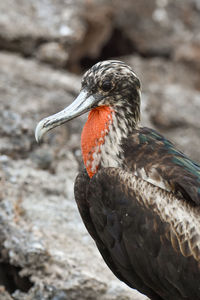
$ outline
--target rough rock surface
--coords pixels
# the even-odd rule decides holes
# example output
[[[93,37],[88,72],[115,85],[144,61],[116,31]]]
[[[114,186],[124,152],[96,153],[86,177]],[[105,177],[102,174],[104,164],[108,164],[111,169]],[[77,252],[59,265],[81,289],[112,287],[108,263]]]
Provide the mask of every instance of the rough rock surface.
[[[51,64],[56,67],[65,67],[66,65],[72,70],[78,72],[82,69],[80,63],[90,60],[95,60],[109,56],[117,56],[121,54],[131,54],[138,51],[144,57],[160,56],[159,57],[171,58],[199,68],[199,59],[200,39],[199,30],[200,26],[199,15],[200,8],[199,0],[142,0],[138,1],[126,0],[125,1],[117,0],[114,3],[113,0],[61,0],[57,1],[49,0],[6,0],[0,2],[0,49],[18,52],[26,56],[32,56],[40,60]]]
[[[154,0],[148,1],[144,0],[136,1],[127,0],[123,2],[118,0],[118,5],[122,7],[119,11],[117,8],[116,19],[116,25],[122,27],[126,35],[128,36],[135,46],[135,49],[145,56],[152,56],[171,57],[176,51],[178,46],[195,41],[199,43],[200,42],[199,29],[199,1],[193,0],[189,1],[185,0]]]
[[[200,163],[199,152],[200,129],[199,34],[200,21],[198,17],[200,6],[198,0],[160,0],[120,1],[103,0],[74,1],[66,0],[55,1],[51,0],[6,0],[0,2],[0,191],[0,300],[56,300],[85,299],[112,300],[147,299],[146,297],[127,287],[113,276],[100,256],[92,240],[84,228],[76,207],[73,194],[73,182],[81,164],[80,141],[80,133],[86,115],[50,132],[41,145],[37,145],[34,138],[34,130],[37,123],[41,118],[58,111],[70,103],[79,91],[81,77],[70,73],[69,69],[78,72],[97,60],[117,56],[132,66],[141,79],[143,89],[142,100],[142,124],[155,128],[175,142],[177,146]]]
[[[0,58],[1,67],[0,74],[2,84],[0,89],[2,108],[1,106],[0,169],[0,200],[1,210],[0,215],[1,259],[6,266],[0,263],[0,269],[8,274],[6,278],[0,276],[0,281],[12,295],[12,299],[24,300],[41,299],[130,299],[135,295],[135,299],[143,299],[140,295],[119,282],[106,267],[92,240],[86,231],[77,210],[73,194],[73,182],[78,171],[79,145],[80,138],[79,133],[82,121],[77,121],[57,129],[46,137],[46,142],[41,145],[37,145],[34,138],[34,129],[36,124],[41,118],[58,110],[67,105],[78,91],[81,79],[68,73],[63,73],[38,64],[33,61],[23,59],[17,56],[1,53]]]

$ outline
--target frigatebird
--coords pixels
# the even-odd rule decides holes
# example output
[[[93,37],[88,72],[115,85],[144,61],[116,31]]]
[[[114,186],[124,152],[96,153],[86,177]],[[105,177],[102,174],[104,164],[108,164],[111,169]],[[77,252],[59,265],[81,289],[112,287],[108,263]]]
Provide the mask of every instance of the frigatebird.
[[[36,140],[39,141],[45,133],[51,129],[77,117],[89,111],[88,118],[81,135],[81,144],[83,159],[85,167],[78,175],[75,182],[75,197],[80,214],[87,229],[94,240],[101,254],[108,266],[117,277],[128,285],[146,295],[151,299],[179,300],[186,299],[200,299],[200,166],[181,152],[168,140],[155,130],[140,126],[140,81],[130,67],[121,61],[107,60],[96,64],[84,74],[80,94],[73,103],[63,110],[40,121],[36,129]]]

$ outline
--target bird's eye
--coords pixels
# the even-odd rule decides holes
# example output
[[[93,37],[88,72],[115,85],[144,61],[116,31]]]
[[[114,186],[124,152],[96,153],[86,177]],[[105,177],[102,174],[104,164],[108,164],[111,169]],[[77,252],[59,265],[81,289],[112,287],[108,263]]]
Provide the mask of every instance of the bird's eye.
[[[103,82],[101,86],[101,89],[106,92],[109,92],[107,91],[111,90],[112,86],[111,82],[107,80]]]

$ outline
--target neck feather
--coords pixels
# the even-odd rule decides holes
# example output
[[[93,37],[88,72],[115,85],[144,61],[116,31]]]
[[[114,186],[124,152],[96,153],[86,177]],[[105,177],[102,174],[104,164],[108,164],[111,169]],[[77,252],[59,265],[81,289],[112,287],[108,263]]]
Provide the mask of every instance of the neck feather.
[[[102,106],[91,110],[88,116],[88,119],[83,129],[81,137],[81,145],[83,158],[86,169],[90,178],[96,173],[100,166],[103,167],[118,167],[123,165],[123,152],[121,146],[122,138],[126,138],[136,126],[132,118],[125,118],[125,111],[121,110],[119,112],[115,112],[111,107],[107,106]]]

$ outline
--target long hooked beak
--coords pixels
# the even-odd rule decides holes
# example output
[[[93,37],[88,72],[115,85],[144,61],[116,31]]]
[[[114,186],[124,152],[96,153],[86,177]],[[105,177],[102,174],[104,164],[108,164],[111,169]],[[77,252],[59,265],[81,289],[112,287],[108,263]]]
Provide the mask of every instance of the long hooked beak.
[[[82,90],[78,96],[71,105],[70,105],[63,110],[53,115],[43,119],[39,122],[36,128],[35,133],[35,137],[37,142],[41,141],[41,140],[45,133],[55,127],[62,125],[62,124],[87,112],[94,106],[97,101],[94,96],[88,96],[88,93],[84,90]]]

